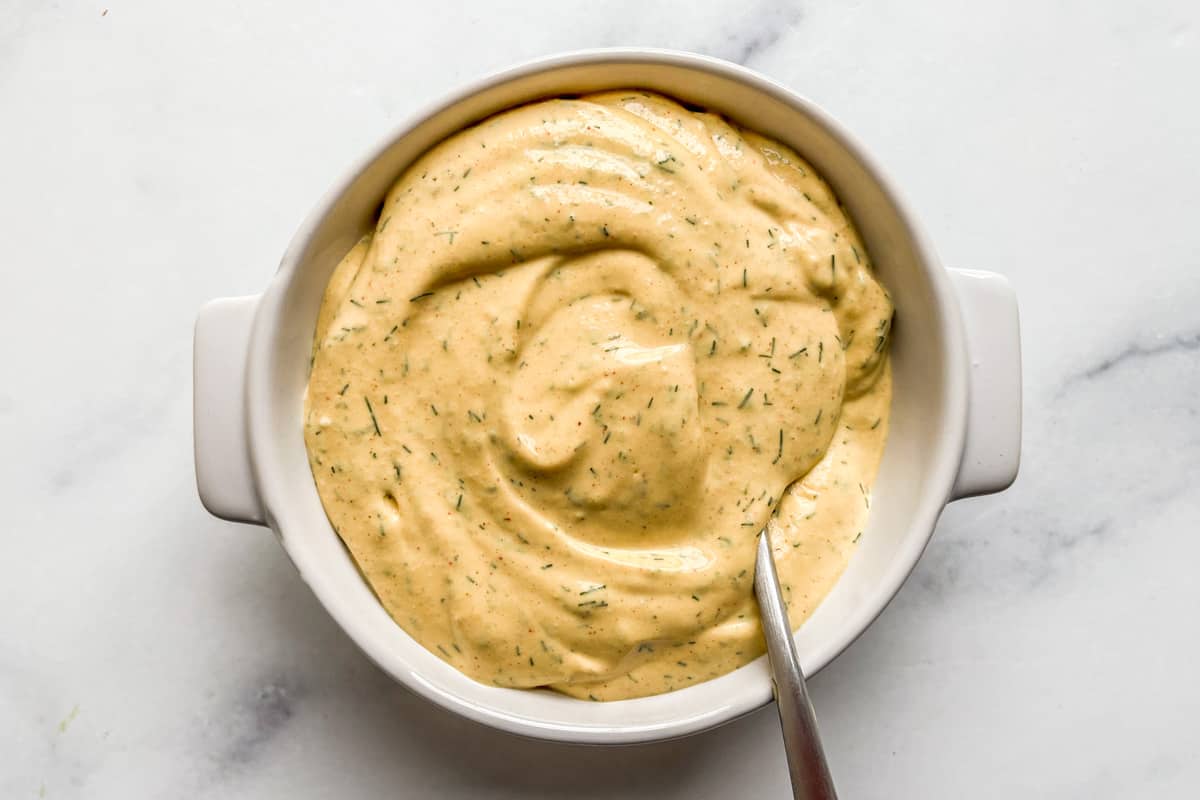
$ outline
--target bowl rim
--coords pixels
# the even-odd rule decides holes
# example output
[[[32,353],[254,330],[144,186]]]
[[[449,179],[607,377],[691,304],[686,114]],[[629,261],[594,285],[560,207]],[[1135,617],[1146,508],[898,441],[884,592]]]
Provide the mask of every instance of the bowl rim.
[[[811,678],[852,644],[886,608],[915,567],[929,541],[958,474],[967,437],[968,361],[964,331],[957,296],[925,233],[891,178],[848,130],[812,100],[753,70],[715,57],[678,50],[632,47],[575,50],[529,60],[468,81],[408,115],[340,174],[298,228],[260,300],[249,340],[245,374],[246,432],[252,472],[267,523],[324,608],[367,656],[406,688],[450,712],[493,728],[533,739],[588,744],[632,744],[682,738],[734,720],[767,705],[773,697],[767,670],[760,666],[762,678],[753,689],[707,713],[695,713],[682,706],[674,721],[646,724],[607,725],[552,723],[477,703],[438,686],[410,665],[400,669],[354,615],[341,613],[319,579],[319,564],[290,548],[285,532],[291,511],[275,462],[263,459],[272,449],[265,417],[270,416],[271,370],[275,329],[283,314],[286,290],[303,265],[305,254],[326,217],[378,159],[423,123],[481,92],[544,72],[570,67],[638,64],[670,66],[701,71],[742,84],[804,114],[824,129],[874,182],[909,235],[914,254],[930,282],[931,302],[940,313],[946,375],[942,399],[946,412],[930,473],[934,478],[907,525],[923,534],[906,537],[869,599],[843,625],[840,634],[802,656],[805,673]],[[762,662],[761,658],[734,671],[749,669]],[[635,703],[650,697],[621,701]]]

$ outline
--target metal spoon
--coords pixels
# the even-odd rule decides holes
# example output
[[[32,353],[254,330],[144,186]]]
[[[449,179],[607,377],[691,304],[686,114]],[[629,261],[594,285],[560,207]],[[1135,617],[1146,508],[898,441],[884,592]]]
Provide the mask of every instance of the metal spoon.
[[[768,535],[769,524],[759,535],[754,584],[783,734],[794,800],[836,800],[837,795],[820,740],[814,714],[797,654],[785,603],[783,599]]]

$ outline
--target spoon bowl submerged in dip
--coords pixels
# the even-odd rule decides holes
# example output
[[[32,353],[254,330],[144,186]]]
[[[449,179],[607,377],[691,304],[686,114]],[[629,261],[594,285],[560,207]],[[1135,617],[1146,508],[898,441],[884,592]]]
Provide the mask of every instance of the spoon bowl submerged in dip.
[[[737,334],[754,315],[756,292],[781,291],[770,282],[758,283],[749,263],[738,267],[730,254],[709,260],[712,243],[727,242],[734,236],[700,237],[707,226],[733,225],[722,203],[710,202],[704,220],[688,221],[689,211],[664,214],[685,219],[668,232],[694,231],[695,259],[647,246],[632,231],[592,218],[587,233],[597,244],[563,253],[502,253],[488,271],[480,269],[479,253],[460,260],[445,254],[469,241],[460,227],[436,226],[411,264],[434,266],[408,296],[374,293],[384,284],[364,284],[371,291],[338,304],[317,316],[336,265],[364,234],[374,237],[358,249],[363,264],[398,242],[388,239],[392,226],[414,215],[390,216],[378,205],[391,186],[434,144],[505,109],[570,92],[596,92],[635,84],[711,108],[799,150],[819,174],[830,180],[865,242],[858,257],[869,252],[896,301],[901,334],[891,345],[896,393],[889,439],[872,496],[871,517],[847,570],[797,634],[797,645],[806,673],[814,673],[861,632],[897,589],[918,556],[947,497],[998,489],[1012,480],[1019,427],[1019,376],[1015,345],[1015,313],[1010,294],[993,278],[958,276],[963,299],[956,298],[948,275],[942,271],[899,201],[873,164],[836,124],[806,102],[753,73],[715,60],[683,54],[620,51],[574,55],[521,68],[478,84],[417,119],[349,175],[316,210],[295,241],[270,289],[260,298],[216,303],[205,310],[197,327],[197,472],[202,498],[213,513],[241,520],[267,522],[279,532],[285,549],[331,614],[382,667],[415,691],[466,716],[521,734],[574,741],[629,742],[683,735],[735,717],[767,701],[771,694],[761,659],[708,681],[690,672],[674,675],[645,690],[625,685],[621,648],[648,643],[656,656],[631,667],[635,679],[647,668],[692,667],[687,657],[667,658],[672,644],[698,648],[691,657],[718,673],[753,655],[744,651],[721,667],[722,649],[711,632],[727,625],[734,638],[755,642],[752,624],[734,625],[727,610],[709,600],[749,596],[734,584],[740,570],[753,565],[753,535],[788,482],[804,473],[808,450],[788,444],[812,441],[811,448],[826,448],[808,478],[830,477],[823,467],[842,440],[825,427],[835,402],[843,404],[836,426],[869,427],[880,415],[866,417],[862,426],[851,423],[855,405],[874,396],[871,390],[861,392],[842,362],[843,397],[823,399],[808,420],[794,408],[778,408],[787,386],[772,389],[765,381],[792,379],[781,359],[781,341],[807,333],[818,338],[818,363],[831,370],[827,357],[848,359],[862,345],[862,328],[839,319],[834,327],[822,327],[803,316],[824,302],[833,310],[814,312],[829,317],[840,313],[822,292],[847,274],[855,253],[838,252],[826,272],[817,269],[802,276],[808,302],[768,300],[779,305],[769,325],[779,324],[773,357],[767,330],[745,326],[753,341],[739,362]],[[541,547],[560,547],[574,582],[575,611],[548,588],[542,610],[533,600],[516,610],[554,633],[567,652],[582,655],[557,672],[538,673],[523,643],[518,664],[516,649],[493,662],[465,657],[472,650],[491,658],[485,639],[488,634],[523,635],[484,602],[472,613],[463,588],[468,573],[486,599],[480,576],[498,582],[490,603],[503,597],[520,575],[534,575],[527,587],[560,567],[524,563],[519,539],[510,551],[498,549],[505,540],[498,534],[493,554],[484,553],[463,529],[441,523],[473,514],[472,524],[504,522],[501,501],[528,518],[519,533],[534,545],[526,530],[537,531]],[[410,606],[371,591],[357,568],[370,578],[372,552],[366,535],[402,538],[413,528],[390,518],[412,509],[431,517],[427,529],[462,537],[476,549],[461,548],[480,575],[468,570],[451,593],[426,595],[439,606],[443,595],[466,611],[452,615],[443,629],[462,638],[434,641],[437,632],[409,635],[410,621],[403,616]],[[406,457],[420,453],[427,461],[399,462],[403,482],[409,482],[406,464],[417,476],[436,476],[435,461],[446,462],[463,473],[426,481],[399,492],[395,467],[380,448],[361,452],[392,472],[362,468],[372,491],[367,516],[343,531],[358,561],[351,560],[326,518],[299,432],[305,425],[301,406],[310,373],[315,328],[321,331],[311,373],[313,381],[306,432],[311,441],[323,416],[329,417],[328,431],[394,447],[393,435],[409,436],[406,425],[427,441],[442,441],[444,453],[432,448],[423,453],[406,440],[398,448]],[[328,363],[323,368],[320,345],[347,328],[365,325],[381,342],[392,329],[374,331],[392,303],[413,306],[408,326],[422,335],[408,342],[413,352],[423,352],[435,378],[425,387],[393,394],[389,375],[382,376],[389,389],[376,395],[370,383],[376,376],[361,374],[336,384]],[[503,335],[524,358],[505,361],[486,379],[488,390],[482,395],[472,380],[440,360],[460,346],[459,356],[475,366],[502,339],[492,335],[490,317],[460,313],[471,300],[472,276],[497,290],[521,277],[529,286],[512,290],[522,297],[519,333],[516,316]],[[726,493],[743,512],[748,499],[757,499],[745,518],[749,547],[743,560],[738,542],[732,541],[728,551],[692,544],[698,515],[729,515],[716,496]],[[493,687],[468,678],[464,673],[485,662],[502,669],[511,686],[550,684],[579,696],[626,697],[683,685],[691,677],[702,682],[656,695],[609,703],[583,703],[558,693]],[[973,312],[989,313],[992,327],[988,337],[971,339],[972,359],[980,364],[972,380],[988,379],[991,385],[969,394],[965,338],[958,311],[962,302]],[[666,395],[679,393],[694,404],[698,434],[664,428],[663,416],[656,431],[646,425],[661,403],[673,409]],[[722,468],[724,451],[736,438],[724,428],[740,423],[756,438],[734,453],[740,485],[713,480],[714,470]],[[677,562],[660,562],[658,579],[676,580],[677,597],[663,598],[634,577],[647,570],[635,560],[648,552]],[[672,332],[676,305],[703,306],[717,335]],[[647,308],[610,305],[578,300],[593,283],[616,287]],[[489,397],[488,410],[452,400],[446,409],[426,389],[453,385],[454,391],[437,396]],[[415,593],[455,575],[451,556],[437,574],[413,570]],[[711,582],[712,597],[688,590],[704,564],[724,577]],[[655,395],[634,400],[604,380],[632,379]],[[771,234],[765,230],[742,240],[742,249],[772,254]],[[330,400],[329,413],[313,415],[312,410],[346,385],[345,419],[337,420],[337,400]],[[659,169],[656,159],[645,159],[647,181],[692,179]],[[861,371],[866,387],[880,387],[889,377],[881,368]],[[582,176],[570,191],[606,189],[617,207],[620,196]],[[616,580],[597,579],[578,567],[586,563],[612,570]],[[657,613],[667,633],[660,640],[645,621]],[[620,435],[628,440],[624,458],[606,452]],[[781,517],[805,497],[791,491],[782,502]],[[388,551],[380,548],[378,567],[397,573]],[[863,490],[855,485],[851,494],[864,517],[867,509]],[[592,354],[587,364],[562,363],[564,357],[582,352]],[[838,336],[852,328],[857,331],[852,340],[828,344],[828,333]],[[813,371],[798,377],[816,387],[827,373]],[[838,550],[815,562],[836,563],[830,585],[841,566]],[[515,376],[522,360],[543,379]],[[747,477],[763,484],[755,494],[742,494]],[[618,337],[592,345],[591,329]],[[637,613],[646,602],[662,605],[647,618]],[[484,168],[463,164],[468,184]],[[603,395],[597,421],[589,391]],[[469,189],[458,181],[442,191],[458,195]],[[488,208],[486,192],[471,200],[471,207]],[[707,383],[714,376],[734,376],[718,388]],[[684,505],[694,502],[676,516],[661,504]],[[488,476],[504,478],[492,497]],[[651,196],[655,203],[672,204],[679,198]],[[403,361],[389,361],[384,370],[403,370]],[[977,436],[976,421],[986,418],[990,424],[977,430],[992,437]],[[835,544],[854,549],[853,536]],[[496,682],[481,669],[474,674],[482,680]],[[659,480],[658,468],[671,472],[669,480]],[[699,638],[683,638],[689,629],[702,632]],[[458,480],[473,487],[471,492],[458,490]],[[587,635],[581,623],[590,623],[596,634]],[[458,469],[472,464],[490,465],[485,469]],[[528,214],[531,226],[547,220]],[[330,494],[330,484],[322,487],[328,507]],[[406,491],[418,491],[417,502],[411,502]],[[968,441],[968,404],[971,412],[971,437]],[[790,555],[775,551],[782,564]],[[349,266],[339,274],[353,277]],[[622,613],[602,614],[620,606]],[[806,360],[796,370],[812,368]],[[667,641],[667,655],[657,646]],[[467,320],[448,324],[452,316]],[[379,535],[380,520],[388,536]],[[499,293],[496,301],[515,295]],[[364,312],[356,322],[351,312]]]

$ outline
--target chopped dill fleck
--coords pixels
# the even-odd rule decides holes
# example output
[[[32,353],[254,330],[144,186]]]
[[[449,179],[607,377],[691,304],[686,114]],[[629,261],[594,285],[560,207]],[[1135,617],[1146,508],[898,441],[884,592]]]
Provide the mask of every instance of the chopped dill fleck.
[[[368,409],[375,433],[378,436],[382,436],[378,423],[369,399],[364,396],[364,400]]]
[[[428,292],[425,292],[413,297],[409,299],[409,303],[418,302],[434,295],[435,294],[432,290]]]
[[[750,400],[754,392],[754,388],[752,386],[746,393],[742,399],[738,406],[739,409],[744,409]]]

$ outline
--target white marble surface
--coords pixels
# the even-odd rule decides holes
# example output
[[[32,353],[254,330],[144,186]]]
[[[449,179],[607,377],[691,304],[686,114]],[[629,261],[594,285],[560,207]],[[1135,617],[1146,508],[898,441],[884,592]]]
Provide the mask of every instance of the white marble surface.
[[[372,667],[321,610],[267,531],[217,522],[198,506],[191,464],[190,346],[193,314],[206,298],[259,290],[313,199],[358,153],[418,104],[481,72],[538,54],[593,45],[649,44],[692,49],[742,61],[806,93],[854,128],[903,184],[948,264],[1008,274],[1022,298],[1027,392],[1025,454],[1021,478],[1008,494],[954,505],[910,583],[865,636],[812,686],[834,768],[846,798],[1194,798],[1200,795],[1200,535],[1200,146],[1200,9],[1193,0],[1155,2],[711,2],[272,2],[113,0],[82,2],[8,2],[0,15],[0,448],[0,491],[6,514],[0,541],[0,796],[7,798],[249,798],[786,797],[786,777],[772,709],[685,742],[621,750],[578,749],[519,741],[461,722],[409,696]]]

